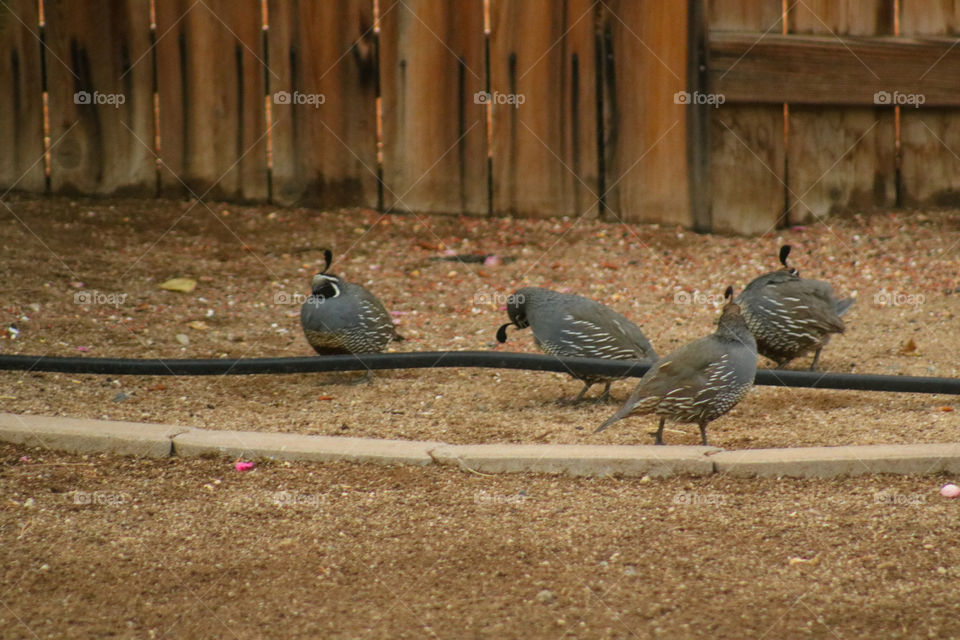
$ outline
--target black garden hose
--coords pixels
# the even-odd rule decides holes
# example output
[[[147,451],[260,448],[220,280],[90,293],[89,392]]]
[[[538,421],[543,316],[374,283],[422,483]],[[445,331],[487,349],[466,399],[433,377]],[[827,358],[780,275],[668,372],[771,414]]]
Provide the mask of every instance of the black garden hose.
[[[588,358],[560,358],[552,356],[494,351],[443,351],[275,358],[233,359],[138,359],[0,355],[0,370],[12,370],[82,374],[121,375],[231,375],[276,374],[427,368],[472,367],[510,369],[605,375],[617,377],[641,377],[649,367],[649,363]],[[755,380],[758,385],[873,391],[945,394],[960,394],[960,379],[927,377],[758,369]]]

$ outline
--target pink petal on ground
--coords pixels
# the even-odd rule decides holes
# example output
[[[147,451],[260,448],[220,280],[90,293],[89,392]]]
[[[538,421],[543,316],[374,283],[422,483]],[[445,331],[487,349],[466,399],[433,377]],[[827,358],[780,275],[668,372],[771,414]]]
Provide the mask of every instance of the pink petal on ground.
[[[87,352],[89,351],[89,347],[83,346],[79,346],[75,349],[79,352]]]
[[[255,464],[252,462],[239,461],[235,463],[235,470],[241,472],[248,471],[254,468]]]

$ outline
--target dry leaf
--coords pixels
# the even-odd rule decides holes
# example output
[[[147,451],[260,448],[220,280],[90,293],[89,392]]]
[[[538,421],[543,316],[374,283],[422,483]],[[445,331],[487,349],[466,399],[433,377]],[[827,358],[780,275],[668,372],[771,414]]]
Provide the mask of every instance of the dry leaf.
[[[902,346],[899,352],[902,355],[907,355],[918,356],[917,350],[917,346],[914,340],[911,338]]]
[[[161,289],[186,293],[190,293],[195,289],[197,282],[190,278],[174,278],[164,282],[159,285]]]
[[[190,321],[187,326],[193,329],[198,330],[207,330],[209,327],[205,322],[201,321]]]

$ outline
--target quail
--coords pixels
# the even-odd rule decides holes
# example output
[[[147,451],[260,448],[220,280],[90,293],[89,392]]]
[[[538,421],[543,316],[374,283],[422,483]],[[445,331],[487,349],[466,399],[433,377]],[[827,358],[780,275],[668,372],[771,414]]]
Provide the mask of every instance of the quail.
[[[332,259],[332,254],[329,249],[324,251],[325,263],[324,270],[312,278],[312,294],[301,307],[301,323],[307,340],[317,353],[323,355],[372,353],[380,352],[392,341],[399,341],[405,339],[398,333],[390,316],[378,298],[362,286],[347,282],[341,277],[327,273]]]
[[[547,354],[564,357],[586,357],[625,360],[654,360],[657,356],[641,329],[616,311],[595,301],[578,295],[562,293],[540,287],[526,287],[518,290],[507,299],[507,313],[511,321],[498,329],[496,336],[500,344],[507,340],[506,328],[512,325],[520,329],[531,327],[536,345]],[[581,401],[590,387],[601,382],[605,383],[605,388],[598,401],[608,400],[612,377],[574,375],[585,385],[571,403],[575,404]]]
[[[756,338],[759,353],[777,363],[777,368],[783,368],[792,360],[816,349],[810,371],[816,368],[822,349],[828,342],[831,334],[845,332],[845,326],[841,317],[854,302],[853,297],[837,301],[830,284],[822,281],[800,278],[797,270],[786,265],[791,248],[789,244],[780,248],[780,261],[784,268],[755,278],[736,298],[747,324]]]
[[[732,299],[733,287],[728,287],[725,296],[727,301],[713,334],[687,344],[657,361],[647,372],[624,405],[594,432],[599,433],[614,423],[629,416],[655,414],[660,417],[659,427],[656,433],[655,444],[663,445],[662,434],[667,418],[682,423],[697,423],[700,429],[701,441],[705,447],[708,443],[706,431],[707,424],[726,413],[741,400],[753,384],[757,366],[757,348],[755,338],[747,326],[740,308]]]

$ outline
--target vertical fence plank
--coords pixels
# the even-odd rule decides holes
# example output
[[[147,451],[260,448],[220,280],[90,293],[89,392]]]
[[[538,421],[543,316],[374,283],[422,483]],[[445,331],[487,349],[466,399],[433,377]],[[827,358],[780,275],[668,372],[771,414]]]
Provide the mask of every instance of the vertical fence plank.
[[[156,192],[156,171],[154,147],[153,84],[149,5],[139,0],[48,0],[45,4],[47,53],[46,62],[51,145],[51,189],[58,193],[109,195],[122,194],[154,196]]]
[[[42,77],[38,9],[36,0],[8,0],[0,9],[0,108],[0,137],[5,147],[0,156],[0,194],[10,189],[37,192],[45,190],[43,131]]]
[[[747,105],[726,103],[713,111],[711,127],[711,187],[712,195],[711,214],[713,230],[717,232],[760,234],[774,230],[785,211],[785,153],[783,108],[779,105]],[[781,0],[758,0],[751,2],[736,0],[710,0],[709,22],[711,31],[741,31],[756,32],[758,40],[763,33],[778,34],[782,32]]]
[[[468,0],[452,3],[442,0],[380,0],[381,30],[380,36],[384,194],[384,206],[389,210],[485,214],[489,211],[486,142],[486,107],[475,102],[475,95],[486,86],[482,0]]]
[[[960,206],[960,108],[916,108],[904,104],[901,108],[901,199],[903,204],[910,206]],[[913,0],[902,0],[901,32],[903,36],[918,38],[937,36],[960,37],[960,0],[940,0],[936,2]],[[957,44],[944,42],[944,51]]]
[[[162,193],[174,196],[192,195],[234,200],[265,200],[268,196],[265,113],[265,75],[271,72],[266,68],[262,43],[261,4],[256,0],[159,0],[157,4],[157,68],[162,169],[160,178]]]
[[[596,215],[598,200],[597,129],[594,20],[594,3],[575,0],[570,2],[491,0],[490,87],[492,102],[492,123],[493,209],[494,213],[534,217]]]
[[[612,48],[605,63],[604,102],[605,204],[611,216],[624,221],[659,222],[689,226],[693,223],[688,182],[689,174],[687,149],[688,111],[686,104],[676,96],[687,89],[687,40],[689,13],[689,2],[656,2],[652,0],[620,0],[604,4],[602,32],[604,41]]]
[[[271,100],[271,130],[273,145],[272,194],[274,202],[332,208],[350,206],[376,207],[378,203],[378,178],[376,117],[377,59],[372,0],[327,0],[323,2],[279,0],[269,0],[268,9],[269,66],[275,75],[267,74]]]
[[[795,224],[821,218],[831,213],[853,210],[860,211],[894,206],[896,202],[896,147],[895,114],[893,106],[880,106],[873,108],[813,106],[790,106],[787,158],[790,185],[787,195],[789,223]],[[826,35],[891,35],[893,31],[893,0],[808,0],[791,9],[788,18],[788,28],[791,33]],[[864,66],[863,74],[872,77],[885,71]]]

